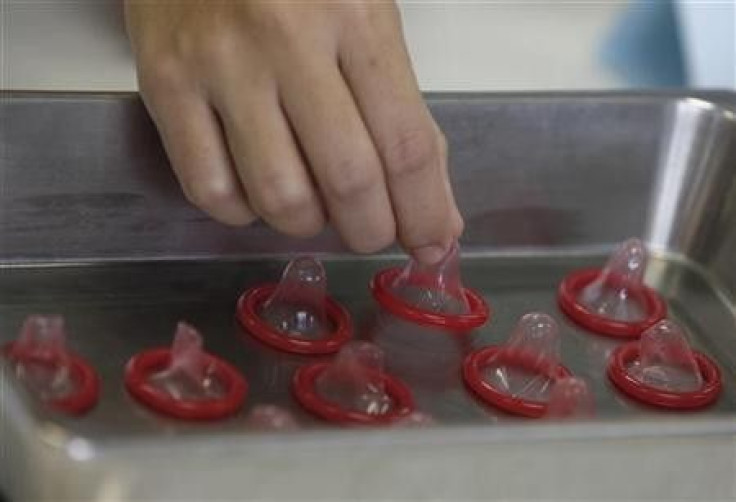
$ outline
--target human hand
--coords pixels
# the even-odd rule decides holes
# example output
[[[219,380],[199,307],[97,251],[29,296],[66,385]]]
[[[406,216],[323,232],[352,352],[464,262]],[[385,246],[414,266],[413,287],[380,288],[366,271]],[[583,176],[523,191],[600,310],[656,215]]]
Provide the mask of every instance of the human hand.
[[[191,202],[224,224],[244,225],[259,217],[276,229],[293,236],[314,236],[329,220],[352,250],[373,253],[398,239],[405,249],[422,262],[436,262],[464,227],[448,181],[445,140],[421,97],[403,38],[399,13],[393,2],[349,1],[126,0],[126,23],[137,61],[140,92],[159,132],[183,191]]]

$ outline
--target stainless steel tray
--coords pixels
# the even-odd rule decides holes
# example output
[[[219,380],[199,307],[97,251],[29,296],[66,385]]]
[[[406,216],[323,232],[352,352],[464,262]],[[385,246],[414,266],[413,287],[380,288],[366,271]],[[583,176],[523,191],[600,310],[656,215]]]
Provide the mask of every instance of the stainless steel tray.
[[[40,312],[64,313],[74,349],[94,362],[103,379],[102,401],[90,415],[74,419],[53,414],[35,404],[3,369],[0,392],[0,486],[12,500],[102,500],[262,498],[628,498],[735,499],[736,487],[736,94],[722,93],[691,96],[673,94],[507,95],[438,95],[428,98],[451,146],[454,183],[468,226],[463,242],[465,283],[481,292],[494,309],[492,321],[471,335],[472,347],[503,341],[519,315],[534,309],[549,312],[562,322],[564,361],[573,371],[589,379],[596,396],[597,419],[585,423],[551,423],[513,418],[477,403],[463,388],[453,368],[463,353],[440,337],[420,343],[378,339],[388,352],[390,367],[412,385],[420,408],[436,417],[438,425],[421,429],[362,430],[333,428],[302,413],[288,395],[292,369],[310,358],[281,355],[259,345],[239,328],[233,316],[235,301],[242,289],[277,277],[287,257],[296,252],[314,253],[326,263],[331,293],[351,309],[362,337],[369,333],[376,311],[366,285],[376,270],[403,258],[396,251],[369,258],[349,255],[330,232],[308,242],[277,236],[262,225],[236,231],[217,225],[186,205],[178,191],[150,123],[136,97],[125,95],[57,95],[8,93],[0,103],[0,342],[13,338],[25,314]],[[714,357],[722,368],[726,389],[717,404],[703,412],[667,413],[639,406],[614,391],[602,375],[606,356],[616,342],[584,332],[568,322],[555,306],[555,287],[568,270],[602,262],[614,244],[634,234],[643,237],[655,252],[646,280],[666,297],[672,317],[688,328],[696,346]],[[239,366],[253,386],[246,408],[235,418],[212,424],[191,424],[163,418],[137,405],[122,388],[122,367],[139,350],[168,343],[178,319],[186,319],[203,330],[207,348]],[[304,428],[292,433],[254,433],[245,426],[244,415],[257,403],[280,403],[294,412]]]

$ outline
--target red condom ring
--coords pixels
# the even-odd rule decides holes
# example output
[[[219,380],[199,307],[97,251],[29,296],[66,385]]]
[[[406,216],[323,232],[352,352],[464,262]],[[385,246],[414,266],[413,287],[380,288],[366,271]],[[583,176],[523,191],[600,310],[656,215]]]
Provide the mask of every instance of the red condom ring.
[[[533,354],[526,352],[508,352],[497,346],[489,346],[474,352],[467,356],[463,364],[463,378],[466,385],[485,402],[513,414],[533,418],[541,418],[547,411],[548,403],[528,400],[510,395],[497,389],[483,377],[483,371],[492,361],[520,367],[533,372],[541,372],[541,361]],[[551,370],[550,378],[555,381],[572,376],[572,373],[564,366],[560,364]]]
[[[649,328],[666,317],[667,309],[665,304],[656,291],[646,286],[636,287],[630,287],[630,291],[635,299],[645,307],[648,316],[644,320],[631,322],[620,321],[604,317],[590,311],[584,306],[578,302],[578,298],[583,289],[596,279],[600,275],[601,269],[584,269],[572,273],[565,278],[560,285],[558,293],[558,302],[562,311],[580,326],[597,333],[622,338],[636,338]]]
[[[263,343],[280,350],[292,353],[311,355],[317,355],[330,354],[338,351],[352,336],[352,325],[349,313],[343,306],[329,296],[325,298],[325,312],[330,322],[335,328],[327,337],[313,340],[295,338],[277,330],[267,323],[263,321],[258,313],[263,303],[269,299],[275,291],[277,284],[267,284],[247,290],[239,299],[236,314],[242,326]]]
[[[54,409],[60,412],[72,415],[80,415],[88,411],[95,406],[99,398],[100,390],[100,382],[97,373],[87,361],[73,353],[67,352],[70,364],[70,377],[76,382],[78,389],[73,393],[62,398],[47,401],[46,403]],[[23,359],[39,364],[49,365],[53,363],[50,359],[36,356],[30,355]],[[3,346],[2,351],[3,356],[9,357],[16,342],[9,342]]]
[[[484,299],[473,290],[466,288],[462,290],[470,309],[467,314],[446,314],[429,311],[415,307],[392,293],[390,288],[394,281],[401,272],[399,267],[381,270],[372,278],[371,287],[374,298],[381,306],[392,314],[415,323],[456,332],[465,332],[476,328],[484,324],[490,316],[490,310]]]
[[[703,387],[697,391],[683,392],[669,391],[650,386],[634,378],[626,369],[640,357],[640,347],[638,342],[631,342],[619,347],[612,353],[607,372],[609,379],[624,393],[642,402],[656,406],[671,409],[691,409],[703,407],[715,401],[721,392],[722,385],[720,371],[715,363],[708,356],[696,351],[691,351],[700,370],[703,380]]]
[[[213,368],[214,376],[221,381],[226,390],[226,395],[218,399],[194,400],[177,400],[150,384],[148,380],[152,374],[166,369],[170,366],[171,352],[170,348],[158,348],[139,353],[128,362],[125,372],[125,384],[128,391],[136,398],[151,408],[162,413],[182,419],[197,420],[212,420],[222,418],[237,412],[242,405],[247,395],[248,385],[246,381],[234,367],[222,360],[210,354],[201,354],[205,359],[205,364]]]
[[[296,371],[293,381],[293,392],[296,399],[307,411],[328,421],[347,425],[351,424],[368,425],[385,425],[404,418],[414,411],[415,407],[411,392],[405,384],[393,376],[383,373],[375,375],[382,380],[386,390],[393,403],[389,412],[379,415],[372,415],[353,410],[346,409],[322,397],[316,388],[316,382],[319,377],[329,366],[330,362],[320,362],[303,366]]]

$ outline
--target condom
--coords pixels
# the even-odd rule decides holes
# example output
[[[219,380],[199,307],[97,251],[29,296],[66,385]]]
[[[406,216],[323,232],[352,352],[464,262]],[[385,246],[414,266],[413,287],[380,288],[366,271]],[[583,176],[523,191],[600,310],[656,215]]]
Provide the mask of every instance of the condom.
[[[414,401],[410,390],[403,382],[386,372],[383,366],[383,353],[379,347],[369,342],[356,341],[346,344],[332,361],[316,363],[301,367],[295,374],[293,387],[296,400],[309,412],[328,421],[344,424],[383,425],[394,422],[410,414],[414,409]]]
[[[2,354],[10,363],[16,377],[21,381],[31,394],[57,411],[71,415],[81,415],[94,407],[99,398],[99,378],[93,367],[84,359],[74,353],[67,348],[64,320],[61,316],[30,315],[24,322],[19,337],[3,347]]]
[[[214,420],[224,418],[237,412],[245,400],[248,388],[247,382],[235,368],[223,360],[204,351],[201,335],[190,325],[179,322],[171,347],[163,347],[142,352],[133,357],[126,366],[125,383],[128,390],[138,401],[159,413],[181,419],[196,420]]]
[[[371,283],[373,296],[382,309],[393,315],[416,324],[452,332],[465,332],[482,326],[490,317],[490,310],[481,295],[462,285],[460,274],[460,254],[458,244],[454,243],[440,262],[431,265],[423,264],[411,258],[404,268],[389,268],[381,271],[375,275]]]
[[[279,284],[268,284],[253,288],[243,294],[238,303],[237,316],[243,327],[259,341],[276,349],[290,353],[319,355],[335,353],[352,336],[352,324],[348,311],[327,294],[327,278],[323,265],[317,260],[310,257],[297,257],[286,266]]]
[[[666,305],[657,292],[644,284],[644,276],[648,260],[646,248],[639,239],[629,239],[617,248],[603,269],[587,269],[574,272],[566,277],[560,285],[558,293],[558,302],[562,311],[571,319],[584,328],[597,333],[622,338],[635,338],[640,336],[643,332],[666,316]]]
[[[551,388],[545,417],[552,419],[586,419],[593,418],[595,414],[595,410],[594,397],[588,385],[582,378],[576,377],[566,377],[555,381]]]
[[[518,322],[507,342],[501,346],[488,346],[475,351],[467,356],[463,364],[463,376],[466,386],[484,402],[511,414],[535,418],[545,415],[550,397],[550,391],[558,380],[572,376],[571,372],[560,362],[560,343],[558,326],[554,319],[545,313],[533,312],[524,315]]]
[[[645,331],[640,340],[623,345],[613,352],[608,367],[608,377],[622,392],[635,399],[654,406],[672,409],[691,409],[704,407],[714,402],[719,396],[722,386],[720,370],[713,360],[704,354],[692,349],[682,328],[673,321],[664,320]]]
[[[293,415],[287,410],[276,405],[262,404],[253,407],[246,420],[246,422],[250,428],[265,431],[291,431],[299,429],[299,425]]]

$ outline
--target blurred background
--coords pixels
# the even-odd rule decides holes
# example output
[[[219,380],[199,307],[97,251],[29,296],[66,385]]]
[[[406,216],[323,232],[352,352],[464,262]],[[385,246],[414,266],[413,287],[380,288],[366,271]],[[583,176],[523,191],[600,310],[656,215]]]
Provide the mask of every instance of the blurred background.
[[[406,0],[400,2],[407,39],[423,90],[479,90],[484,91],[614,89],[664,87],[695,87],[736,89],[736,0],[688,0],[574,1],[554,0],[520,1]],[[119,0],[0,0],[0,70],[0,87],[13,89],[132,90],[136,87],[132,60],[126,45]]]

